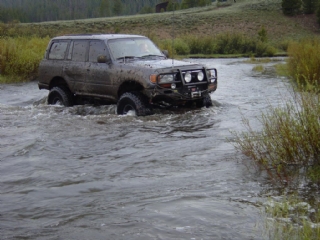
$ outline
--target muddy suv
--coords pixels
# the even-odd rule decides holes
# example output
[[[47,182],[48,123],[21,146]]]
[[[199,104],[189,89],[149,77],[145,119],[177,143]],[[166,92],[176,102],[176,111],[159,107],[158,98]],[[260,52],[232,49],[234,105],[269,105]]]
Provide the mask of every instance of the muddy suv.
[[[48,89],[49,93],[47,100],[48,104],[60,104],[66,106],[71,106],[75,104],[96,103],[117,103],[117,114],[124,114],[134,110],[138,116],[149,115],[154,107],[188,106],[207,107],[212,105],[209,93],[215,91],[217,87],[217,70],[213,68],[209,69],[201,65],[176,60],[168,59],[165,53],[160,51],[151,40],[146,37],[137,35],[101,34],[93,35],[71,35],[56,37],[51,40],[39,67],[39,89]]]

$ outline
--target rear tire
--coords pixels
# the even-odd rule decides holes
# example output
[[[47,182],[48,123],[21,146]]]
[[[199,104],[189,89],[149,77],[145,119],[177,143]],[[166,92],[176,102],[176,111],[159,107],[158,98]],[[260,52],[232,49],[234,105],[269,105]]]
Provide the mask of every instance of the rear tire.
[[[121,115],[125,115],[126,114],[130,111],[135,111],[136,115],[138,116],[142,116],[151,115],[152,113],[151,108],[147,105],[149,105],[143,95],[138,92],[127,92],[122,95],[121,96],[117,104],[117,114]]]
[[[51,105],[62,105],[67,107],[69,106],[73,106],[73,96],[69,89],[65,87],[61,86],[62,87],[53,87],[50,91],[48,97],[48,104]]]

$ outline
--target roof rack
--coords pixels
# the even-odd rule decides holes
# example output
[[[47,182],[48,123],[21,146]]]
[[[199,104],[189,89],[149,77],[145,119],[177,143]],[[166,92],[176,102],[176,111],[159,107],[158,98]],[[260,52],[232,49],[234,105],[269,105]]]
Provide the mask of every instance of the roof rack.
[[[63,36],[85,36],[100,35],[105,35],[102,33],[82,33],[80,34],[66,34]],[[104,33],[107,34],[109,33]]]

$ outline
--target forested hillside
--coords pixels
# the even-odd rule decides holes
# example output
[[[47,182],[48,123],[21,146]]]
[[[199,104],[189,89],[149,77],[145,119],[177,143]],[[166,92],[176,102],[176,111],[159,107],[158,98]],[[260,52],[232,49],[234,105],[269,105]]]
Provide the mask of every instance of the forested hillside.
[[[116,16],[123,15],[131,15],[143,12],[150,12],[154,11],[156,4],[162,1],[157,0],[0,0],[0,21],[5,22],[17,21],[22,22],[39,22],[46,21],[67,20],[91,18]]]

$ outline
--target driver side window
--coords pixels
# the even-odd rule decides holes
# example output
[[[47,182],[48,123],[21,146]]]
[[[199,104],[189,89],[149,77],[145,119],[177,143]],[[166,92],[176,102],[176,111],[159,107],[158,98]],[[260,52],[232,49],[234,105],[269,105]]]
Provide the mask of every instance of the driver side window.
[[[103,41],[90,41],[89,52],[89,62],[94,62],[94,63],[98,62],[97,60],[99,56],[107,56],[108,59],[106,46]]]

